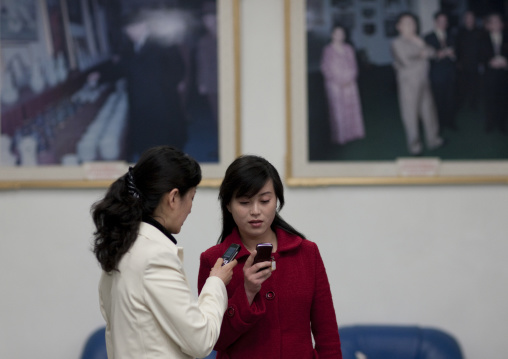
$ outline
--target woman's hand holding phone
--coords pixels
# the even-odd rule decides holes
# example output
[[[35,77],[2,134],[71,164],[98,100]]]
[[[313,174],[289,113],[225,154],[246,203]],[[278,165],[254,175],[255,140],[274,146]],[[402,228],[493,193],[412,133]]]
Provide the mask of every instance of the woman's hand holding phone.
[[[247,297],[250,305],[251,305],[253,301],[256,294],[260,291],[262,283],[271,276],[272,269],[271,265],[271,261],[267,261],[261,262],[254,264],[254,259],[258,251],[253,251],[247,259],[244,266],[243,270],[244,274],[244,285]]]
[[[224,283],[225,285],[229,284],[232,278],[233,274],[233,269],[237,264],[238,263],[236,259],[224,265],[223,266],[223,261],[225,261],[221,258],[218,258],[214,266],[211,270],[209,276],[216,276],[220,278]]]

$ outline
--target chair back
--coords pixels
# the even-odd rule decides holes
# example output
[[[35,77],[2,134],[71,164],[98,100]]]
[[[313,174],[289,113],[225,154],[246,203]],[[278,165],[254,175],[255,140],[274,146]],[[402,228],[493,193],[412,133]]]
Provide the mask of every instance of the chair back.
[[[93,332],[89,337],[86,342],[80,359],[107,359],[107,353],[105,337],[105,327],[102,327]],[[205,359],[216,359],[216,352],[212,351]]]
[[[101,327],[92,333],[87,340],[84,347],[82,352],[81,359],[108,359],[107,354],[105,336],[105,327]]]
[[[339,329],[343,359],[358,359],[364,357],[371,359],[464,359],[459,344],[455,338],[442,330],[430,328],[422,328],[415,326],[368,325],[345,326]]]

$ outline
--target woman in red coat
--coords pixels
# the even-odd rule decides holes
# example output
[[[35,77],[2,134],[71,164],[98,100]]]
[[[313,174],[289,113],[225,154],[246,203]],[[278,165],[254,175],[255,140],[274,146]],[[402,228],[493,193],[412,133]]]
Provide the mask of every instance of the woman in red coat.
[[[342,358],[338,328],[329,285],[324,265],[316,244],[308,240],[280,217],[278,211],[284,206],[283,186],[277,170],[265,159],[257,156],[241,156],[232,163],[227,170],[220,189],[219,198],[221,202],[223,225],[219,243],[202,253],[198,283],[200,292],[213,265],[232,243],[240,244],[241,248],[237,256],[238,264],[234,269],[233,279],[227,287],[229,302],[222,324],[220,337],[215,347],[217,358],[241,359],[256,358],[335,358]],[[272,262],[253,263],[257,243],[269,243],[273,245]]]

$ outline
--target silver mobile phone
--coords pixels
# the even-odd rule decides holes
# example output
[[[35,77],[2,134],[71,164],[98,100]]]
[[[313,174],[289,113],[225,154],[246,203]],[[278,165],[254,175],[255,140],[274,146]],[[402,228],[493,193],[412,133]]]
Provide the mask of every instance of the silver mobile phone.
[[[234,259],[238,253],[241,247],[240,245],[232,243],[230,246],[223,255],[222,257],[223,259],[223,264],[221,265],[224,265],[234,260]]]

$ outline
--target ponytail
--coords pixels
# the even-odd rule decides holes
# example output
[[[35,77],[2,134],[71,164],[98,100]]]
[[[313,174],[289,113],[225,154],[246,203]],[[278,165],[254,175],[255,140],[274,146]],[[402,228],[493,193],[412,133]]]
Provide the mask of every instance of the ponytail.
[[[96,227],[94,247],[94,252],[103,270],[109,272],[117,269],[117,264],[125,253],[129,250],[136,239],[140,221],[142,220],[143,213],[140,197],[130,193],[128,175],[127,174],[117,180],[112,184],[103,200],[95,203],[92,207],[92,216]]]

